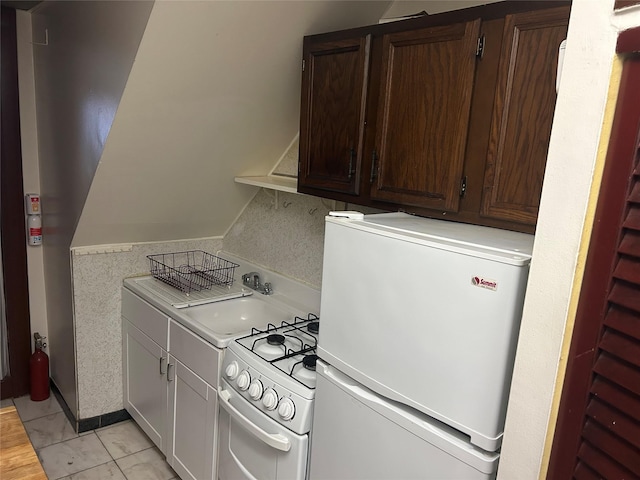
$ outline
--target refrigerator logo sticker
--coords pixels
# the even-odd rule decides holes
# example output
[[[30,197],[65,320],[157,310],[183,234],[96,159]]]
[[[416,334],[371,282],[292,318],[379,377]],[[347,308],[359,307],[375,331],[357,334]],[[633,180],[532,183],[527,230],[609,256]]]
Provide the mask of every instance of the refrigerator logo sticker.
[[[495,291],[497,290],[497,283],[496,281],[480,277],[475,276],[473,277],[472,278],[472,284],[479,287]]]

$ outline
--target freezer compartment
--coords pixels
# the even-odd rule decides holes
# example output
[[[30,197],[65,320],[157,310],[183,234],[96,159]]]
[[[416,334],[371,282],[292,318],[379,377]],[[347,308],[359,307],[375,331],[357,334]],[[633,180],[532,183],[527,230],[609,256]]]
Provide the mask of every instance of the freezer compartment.
[[[487,451],[496,451],[500,447],[528,271],[528,262],[521,261],[525,254],[518,254],[519,260],[514,263],[495,260],[495,242],[485,248],[469,239],[465,241],[465,228],[456,233],[455,243],[418,232],[411,234],[365,222],[331,219],[326,225],[321,308],[322,327],[319,335],[318,355],[331,365],[383,396],[405,404],[439,420],[469,435],[473,444]],[[412,218],[410,222],[430,225],[433,221]],[[486,239],[491,235],[477,236]]]
[[[358,480],[419,479],[424,480],[495,479],[499,454],[485,452],[470,444],[467,437],[432,419],[381,397],[319,360],[316,368],[318,373],[311,444],[310,480],[343,479]]]

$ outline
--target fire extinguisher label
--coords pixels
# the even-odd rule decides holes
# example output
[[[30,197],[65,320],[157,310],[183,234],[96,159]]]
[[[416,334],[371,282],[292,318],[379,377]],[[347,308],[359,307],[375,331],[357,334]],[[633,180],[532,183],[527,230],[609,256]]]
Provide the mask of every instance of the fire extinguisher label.
[[[42,221],[40,215],[28,215],[27,221],[27,225],[29,240],[29,245],[42,245]]]

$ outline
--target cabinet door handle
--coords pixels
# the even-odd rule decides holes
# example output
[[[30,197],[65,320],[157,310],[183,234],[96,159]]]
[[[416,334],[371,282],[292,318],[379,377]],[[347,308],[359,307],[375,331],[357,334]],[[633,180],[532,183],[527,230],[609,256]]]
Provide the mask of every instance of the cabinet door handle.
[[[350,155],[348,169],[348,180],[351,181],[352,177],[355,172],[353,166],[355,158],[355,150],[352,146],[350,149]]]
[[[159,370],[161,375],[164,375],[166,372],[167,374],[166,365],[166,358],[161,356],[159,360]]]
[[[175,365],[170,363],[168,363],[167,370],[167,379],[170,383],[171,382],[175,379]]]
[[[371,173],[370,176],[370,183],[373,183],[374,181],[377,177],[377,154],[375,149],[374,148],[372,155]]]

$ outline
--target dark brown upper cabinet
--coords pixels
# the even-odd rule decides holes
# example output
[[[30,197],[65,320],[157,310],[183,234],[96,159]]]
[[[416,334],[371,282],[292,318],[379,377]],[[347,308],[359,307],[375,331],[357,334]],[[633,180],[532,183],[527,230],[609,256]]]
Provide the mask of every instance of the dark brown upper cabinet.
[[[458,210],[474,75],[480,19],[475,21],[388,34],[382,37],[383,50],[380,94],[374,152],[372,158],[370,198],[396,204],[431,208],[451,212]]]
[[[536,223],[556,98],[556,82],[559,46],[566,37],[569,13],[568,7],[513,15],[506,16],[494,105],[481,210],[481,216],[532,225]]]
[[[359,190],[363,148],[365,104],[367,95],[370,41],[370,34],[358,37],[320,42],[305,41],[303,48],[304,74],[302,84],[299,179],[300,184],[319,189],[357,195]]]
[[[571,2],[559,0],[537,1],[506,1],[419,18],[305,37],[303,45],[303,61],[298,192],[386,210],[401,210],[420,215],[534,233],[556,99],[555,88],[560,44],[566,37]]]

